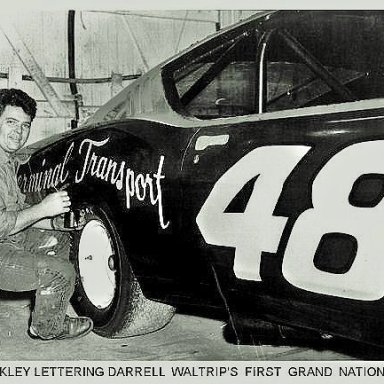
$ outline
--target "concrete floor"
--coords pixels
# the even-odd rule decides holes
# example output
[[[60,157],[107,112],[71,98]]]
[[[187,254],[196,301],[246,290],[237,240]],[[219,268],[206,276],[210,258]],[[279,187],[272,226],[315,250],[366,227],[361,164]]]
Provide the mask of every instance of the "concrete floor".
[[[229,360],[236,361],[245,360],[260,361],[293,360],[351,360],[355,359],[382,360],[384,356],[384,352],[378,349],[359,346],[352,343],[335,343],[325,346],[308,345],[304,346],[293,345],[279,346],[260,345],[257,341],[253,341],[254,345],[235,345],[225,340],[223,333],[225,325],[222,321],[181,314],[177,314],[168,326],[157,332],[143,336],[121,339],[105,339],[93,333],[81,339],[64,341],[40,341],[32,339],[26,333],[30,314],[29,299],[25,297],[13,299],[0,298],[0,360],[11,360],[15,361],[26,360],[70,360],[143,361],[156,361],[173,360],[198,361]]]

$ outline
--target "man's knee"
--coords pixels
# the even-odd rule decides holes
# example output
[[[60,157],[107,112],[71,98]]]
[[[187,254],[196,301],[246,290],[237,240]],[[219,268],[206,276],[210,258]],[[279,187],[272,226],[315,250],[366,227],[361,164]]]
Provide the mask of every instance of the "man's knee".
[[[43,274],[55,276],[59,275],[67,281],[71,285],[75,283],[76,273],[73,265],[69,261],[59,258],[51,257],[43,257],[39,258],[38,265],[39,270],[41,275]]]
[[[26,230],[25,249],[29,250],[29,251],[38,255],[45,255],[57,257],[62,258],[67,260],[69,259],[70,237],[70,233],[63,232],[44,230],[33,228],[29,228],[31,229]]]
[[[66,260],[60,259],[56,259],[55,261],[59,267],[58,269],[61,274],[66,278],[66,280],[70,281],[74,283],[75,281],[76,276],[76,272],[74,267],[72,263]]]

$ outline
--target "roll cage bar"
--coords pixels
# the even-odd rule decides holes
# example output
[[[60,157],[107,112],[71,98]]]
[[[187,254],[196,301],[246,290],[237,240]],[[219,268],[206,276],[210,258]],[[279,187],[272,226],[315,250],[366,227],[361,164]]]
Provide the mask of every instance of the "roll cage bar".
[[[291,51],[316,75],[322,80],[345,102],[359,100],[356,96],[341,82],[313,55],[294,37],[286,30],[281,30],[277,28],[264,32],[257,46],[256,59],[256,88],[258,91],[255,96],[255,113],[262,113],[266,111],[267,101],[266,60],[266,56],[270,45],[270,41],[273,36],[278,36]],[[208,57],[213,53],[219,51],[225,47],[228,47],[216,60],[194,83],[180,98],[181,105],[186,106],[201,92],[223,71],[233,58],[237,47],[245,38],[250,36],[250,31],[243,33],[236,38],[219,46],[196,59],[191,63],[199,61],[204,57]],[[188,73],[177,79],[185,77]]]
[[[265,112],[267,103],[267,94],[265,72],[266,62],[265,57],[268,47],[268,43],[273,35],[278,35],[297,57],[303,61],[309,68],[313,72],[321,79],[335,92],[341,97],[344,102],[359,100],[356,96],[341,82],[313,55],[295,38],[286,30],[275,29],[270,31],[265,32],[262,37],[258,46],[257,52],[258,82],[258,95],[257,112],[260,113]]]

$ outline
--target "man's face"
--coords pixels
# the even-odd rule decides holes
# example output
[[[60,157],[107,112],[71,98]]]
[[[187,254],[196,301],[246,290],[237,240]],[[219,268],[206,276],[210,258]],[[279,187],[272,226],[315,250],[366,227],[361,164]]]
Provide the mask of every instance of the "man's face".
[[[29,136],[31,123],[31,117],[23,111],[21,107],[7,105],[4,110],[0,118],[0,146],[4,151],[8,153],[12,153],[16,151],[22,147],[26,142]]]

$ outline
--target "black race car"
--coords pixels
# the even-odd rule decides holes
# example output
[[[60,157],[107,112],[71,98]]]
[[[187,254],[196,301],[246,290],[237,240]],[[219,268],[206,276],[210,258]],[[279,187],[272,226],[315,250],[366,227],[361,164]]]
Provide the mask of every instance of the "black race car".
[[[19,184],[31,201],[39,201],[49,190],[66,187],[72,197],[73,217],[84,215],[87,223],[82,231],[74,233],[70,255],[78,271],[77,289],[72,302],[78,312],[93,317],[97,334],[109,337],[137,335],[159,329],[170,320],[176,308],[204,308],[207,314],[223,308],[233,322],[252,324],[259,319],[281,325],[380,345],[384,343],[384,130],[384,13],[377,11],[284,11],[263,12],[213,35],[146,73],[97,111],[84,126],[36,144],[25,151],[34,155],[19,171]]]

